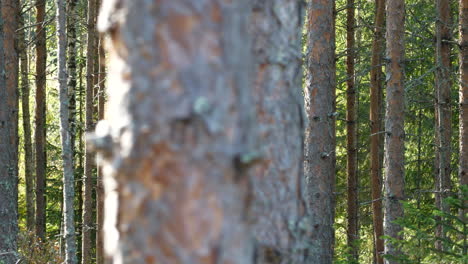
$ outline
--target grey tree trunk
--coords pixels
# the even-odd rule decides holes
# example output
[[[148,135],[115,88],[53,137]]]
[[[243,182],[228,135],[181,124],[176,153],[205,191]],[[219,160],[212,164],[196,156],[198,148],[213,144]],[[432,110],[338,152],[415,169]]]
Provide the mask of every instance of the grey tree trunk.
[[[0,11],[0,53],[0,97],[0,202],[0,263],[16,263],[18,256],[17,252],[18,214],[17,201],[18,203],[18,92],[18,61],[16,41],[16,32],[18,25],[17,16],[18,0],[2,0]]]
[[[303,175],[303,150],[304,115],[302,89],[302,63],[301,56],[302,24],[304,7],[302,1],[292,0],[254,0],[253,5],[253,11],[250,22],[250,32],[253,39],[253,47],[255,62],[255,78],[253,82],[253,87],[255,95],[254,102],[257,114],[257,124],[261,132],[259,136],[259,142],[265,161],[252,172],[251,180],[252,200],[250,210],[251,227],[256,240],[255,263],[304,263],[304,251],[300,246],[306,244],[306,239],[299,227],[299,222],[305,214],[306,207],[303,195],[304,182]]]
[[[99,23],[100,30],[109,32],[111,40],[110,52],[108,121],[97,124],[95,139],[91,141],[104,157],[105,209],[105,251],[113,263],[172,263],[177,264],[252,263],[252,243],[246,227],[248,168],[255,161],[251,144],[255,138],[249,73],[252,69],[249,38],[246,27],[250,8],[247,0],[234,1],[214,0],[199,1],[179,0],[146,1],[142,0],[126,1],[105,0]]]
[[[305,175],[307,184],[307,197],[308,209],[310,216],[307,224],[310,243],[307,263],[316,263],[327,264],[332,263],[333,255],[334,232],[333,228],[334,216],[335,155],[335,84],[336,80],[335,73],[335,63],[334,4],[334,0],[311,0],[308,5],[307,46],[307,70],[305,96],[305,108],[309,121],[305,136]]]
[[[67,83],[67,63],[66,57],[67,51],[66,22],[66,5],[64,0],[57,0],[57,25],[58,41],[57,45],[58,49],[58,75],[59,89],[60,111],[60,131],[62,147],[63,177],[63,234],[65,245],[65,263],[70,264],[77,263],[76,252],[76,241],[74,219],[74,178],[73,153],[69,119],[69,95]]]
[[[404,139],[405,135],[404,126],[404,70],[403,72],[404,56],[405,0],[388,0],[386,11],[387,22],[386,27],[387,51],[387,74],[386,72],[387,85],[385,132],[385,208],[384,231],[385,235],[394,239],[402,239],[401,231],[403,227],[393,222],[404,215],[402,201],[405,198],[404,193]],[[387,239],[385,245],[385,254],[393,257],[397,257],[401,255],[401,250]],[[401,261],[393,259],[385,259],[385,263],[390,264],[397,264]]]
[[[34,231],[35,221],[34,189],[34,167],[35,161],[33,157],[33,149],[32,145],[30,112],[29,101],[30,97],[29,76],[28,49],[26,39],[26,30],[22,28],[25,27],[24,18],[20,10],[18,15],[19,23],[19,28],[21,29],[18,34],[18,48],[21,65],[20,69],[21,79],[21,95],[24,142],[24,166],[25,170],[24,174],[26,186],[26,225],[28,231]]]
[[[94,206],[92,194],[93,190],[93,178],[94,156],[86,145],[85,148],[85,152],[83,184],[83,204],[82,227],[82,264],[92,264],[92,235],[94,222],[93,221],[93,210]],[[86,79],[86,101],[85,106],[86,110],[85,119],[85,134],[89,134],[94,129],[93,120],[93,101],[94,77],[94,71],[95,59],[94,55],[95,49],[95,28],[96,6],[96,0],[88,0],[87,34]]]

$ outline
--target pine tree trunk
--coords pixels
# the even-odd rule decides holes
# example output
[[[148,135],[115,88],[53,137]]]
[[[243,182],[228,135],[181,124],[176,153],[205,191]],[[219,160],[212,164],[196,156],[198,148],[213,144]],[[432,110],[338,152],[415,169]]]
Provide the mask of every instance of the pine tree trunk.
[[[450,0],[436,0],[437,17],[436,24],[436,78],[436,86],[437,130],[438,146],[437,150],[438,154],[438,185],[436,189],[439,202],[438,206],[440,210],[449,213],[449,206],[442,201],[449,196],[451,188],[451,127],[452,121],[451,98],[451,63],[450,59],[451,53],[451,45],[449,42],[452,38],[451,26],[453,22],[451,13]],[[440,224],[436,233],[438,237],[444,238],[446,232]],[[438,249],[442,249],[442,242],[436,243]]]
[[[252,173],[252,201],[250,211],[253,232],[256,239],[255,263],[302,263],[304,255],[300,245],[306,243],[297,226],[305,211],[305,203],[303,197],[303,138],[304,124],[303,99],[301,91],[302,77],[301,44],[302,36],[303,4],[296,0],[254,0],[253,5],[253,11],[250,22],[250,33],[253,38],[255,65],[255,77],[254,84],[255,102],[258,119],[257,123],[261,132],[258,145],[262,146],[261,152],[267,161],[258,166]]]
[[[305,137],[305,171],[309,220],[308,226],[309,244],[307,263],[318,263],[325,264],[332,263],[333,255],[334,232],[333,228],[334,218],[334,196],[335,172],[335,79],[335,56],[334,51],[335,45],[334,22],[334,0],[310,0],[308,6],[307,70],[305,97],[305,107],[309,121]]]
[[[35,161],[33,157],[33,149],[32,145],[30,111],[29,103],[30,95],[29,78],[28,49],[26,39],[24,25],[25,27],[24,16],[22,15],[20,10],[18,10],[19,28],[22,29],[18,31],[18,49],[20,61],[21,89],[22,116],[24,139],[24,166],[25,170],[24,174],[26,187],[26,226],[28,231],[33,232],[35,224],[34,187],[34,167]]]
[[[108,117],[110,128],[105,122],[98,124],[94,144],[105,158],[104,164],[106,200],[105,245],[108,256],[116,263],[191,263],[251,263],[253,258],[250,237],[246,229],[248,168],[255,161],[251,144],[255,140],[251,83],[249,77],[251,63],[250,44],[246,28],[250,7],[247,1],[210,0],[195,2],[188,0],[173,0],[151,1],[110,1],[100,16],[100,29],[109,32],[112,40],[110,51],[110,71]]]
[[[2,0],[0,11],[0,53],[0,97],[0,205],[0,263],[15,263],[18,259],[17,249],[18,217],[18,210],[17,206],[18,198],[18,92],[18,63],[16,33],[18,25],[17,17],[19,5],[18,0]]]
[[[45,239],[46,227],[46,200],[45,196],[46,188],[46,167],[47,163],[46,152],[46,64],[47,60],[46,39],[45,14],[46,1],[44,0],[36,0],[36,7],[37,11],[36,20],[37,25],[36,28],[36,105],[35,116],[36,124],[35,137],[36,171],[36,235],[43,240]]]
[[[371,132],[370,141],[371,177],[371,184],[373,219],[375,243],[375,248],[377,264],[383,264],[384,243],[382,236],[384,235],[383,228],[382,193],[382,177],[381,170],[382,166],[381,162],[382,130],[382,122],[381,115],[383,91],[382,83],[382,57],[385,46],[384,32],[385,22],[385,0],[376,0],[375,5],[374,38],[372,46],[371,70],[370,77],[371,84],[370,97],[370,128]]]
[[[387,96],[386,100],[387,104],[385,128],[386,139],[385,142],[385,187],[386,191],[385,196],[385,217],[384,228],[385,235],[394,239],[402,239],[401,231],[403,227],[393,222],[404,215],[402,201],[405,198],[404,193],[404,140],[405,136],[404,125],[404,73],[403,69],[404,61],[404,39],[405,5],[404,0],[388,0],[386,12],[387,22],[386,28],[387,50]],[[399,256],[401,252],[395,244],[387,240],[385,246],[385,254],[395,257]],[[385,263],[392,264],[398,264],[398,260],[385,259]]]
[[[69,93],[67,83],[67,61],[66,56],[67,52],[66,23],[66,5],[64,0],[57,0],[57,26],[58,40],[57,44],[58,50],[58,73],[59,89],[60,111],[60,130],[62,146],[63,178],[63,225],[65,248],[65,263],[70,264],[77,263],[76,254],[76,243],[74,219],[74,180],[73,153],[69,120],[70,116],[69,109]]]
[[[104,197],[103,174],[102,167],[99,161],[98,170],[96,192],[96,209],[97,228],[96,249],[96,264],[103,264],[105,259],[104,252],[104,235],[103,231],[104,217]],[[98,47],[99,51],[99,66],[98,83],[99,87],[98,102],[98,120],[103,120],[105,111],[105,82],[106,76],[105,71],[106,71],[104,43],[104,38],[101,36],[99,39],[99,43]]]
[[[459,172],[459,180],[461,186],[468,186],[468,0],[460,0],[460,15],[459,13],[460,21],[460,62],[460,88],[459,94],[460,112],[459,116],[460,142],[459,141],[460,149]],[[468,200],[463,200],[465,209],[460,211],[461,219],[465,219],[466,223],[466,215],[468,212]],[[464,248],[466,255],[466,247],[465,250]]]
[[[94,157],[89,148],[85,145],[84,179],[83,199],[82,245],[82,264],[90,264],[92,261],[92,249],[93,215],[93,199],[92,195],[93,189],[93,179]],[[85,134],[89,134],[94,129],[93,114],[93,93],[95,81],[94,80],[94,72],[95,58],[94,53],[96,48],[95,43],[95,32],[96,0],[88,0],[88,6],[87,29],[88,29],[86,65],[86,100],[85,107],[86,111],[85,124]]]
[[[356,241],[358,237],[358,177],[357,142],[358,138],[357,123],[357,106],[356,108],[357,98],[355,84],[355,77],[354,73],[355,63],[355,4],[354,0],[347,0],[347,63],[346,67],[347,73],[347,113],[346,117],[347,123],[346,127],[347,133],[347,215],[348,221],[347,240],[350,253],[349,263],[354,263],[358,261],[358,246]]]

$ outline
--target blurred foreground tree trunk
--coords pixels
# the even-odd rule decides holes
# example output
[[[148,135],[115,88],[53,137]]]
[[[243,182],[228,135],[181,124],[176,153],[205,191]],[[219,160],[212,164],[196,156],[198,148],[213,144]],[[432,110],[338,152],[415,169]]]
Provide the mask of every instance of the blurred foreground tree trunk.
[[[115,263],[183,263],[192,264],[237,263],[252,263],[252,247],[246,221],[248,199],[247,195],[248,169],[257,159],[251,144],[255,138],[249,74],[251,70],[249,37],[246,29],[250,7],[247,0],[231,1],[217,0],[195,1],[188,0],[136,1],[108,1],[104,3],[99,22],[99,30],[108,32],[111,38],[110,53],[108,120],[98,123],[94,136],[90,138],[90,144],[96,148],[104,159],[105,211],[105,248],[108,258]]]
[[[305,212],[305,203],[303,197],[303,152],[304,110],[303,112],[301,42],[302,38],[303,2],[295,0],[254,0],[253,5],[253,11],[249,25],[253,41],[255,73],[254,86],[256,112],[260,131],[259,142],[262,147],[261,152],[266,161],[252,171],[252,204],[250,214],[253,233],[256,239],[255,263],[303,263],[304,253],[300,246],[305,244],[304,237],[298,227],[301,219]]]

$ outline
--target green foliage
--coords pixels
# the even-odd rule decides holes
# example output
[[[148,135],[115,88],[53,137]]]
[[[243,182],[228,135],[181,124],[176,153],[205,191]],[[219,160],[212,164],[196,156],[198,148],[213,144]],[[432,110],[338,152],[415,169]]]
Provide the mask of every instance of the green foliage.
[[[18,239],[18,245],[19,251],[21,258],[21,263],[35,264],[54,263],[61,263],[65,260],[62,257],[60,250],[60,244],[58,240],[51,238],[46,239],[46,241],[42,241],[35,236],[33,232],[20,232]]]

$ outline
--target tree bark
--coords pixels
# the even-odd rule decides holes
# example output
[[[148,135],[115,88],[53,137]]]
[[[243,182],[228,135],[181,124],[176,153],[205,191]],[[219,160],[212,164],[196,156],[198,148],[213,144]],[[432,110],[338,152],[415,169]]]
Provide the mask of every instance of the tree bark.
[[[383,228],[382,193],[382,173],[381,155],[382,135],[381,126],[382,122],[381,115],[383,93],[382,80],[382,57],[385,47],[384,31],[385,25],[385,0],[375,0],[375,6],[374,37],[372,47],[372,51],[370,79],[371,83],[370,98],[370,127],[371,133],[370,140],[371,188],[373,219],[373,226],[375,241],[374,246],[376,254],[376,260],[377,264],[383,264],[384,242],[382,236],[384,235]]]
[[[451,26],[453,22],[451,13],[450,0],[436,0],[436,9],[437,13],[436,28],[436,77],[436,86],[437,130],[438,146],[437,150],[438,154],[438,177],[436,189],[439,202],[438,208],[448,214],[449,210],[449,206],[442,201],[449,196],[451,189],[451,127],[452,121],[451,98],[451,77],[450,73],[451,67],[451,45],[449,42],[452,38]],[[436,232],[437,237],[445,238],[445,231],[442,225],[438,225]],[[442,249],[442,241],[435,244],[438,249]]]
[[[347,124],[346,126],[347,134],[347,216],[348,220],[347,241],[350,253],[349,263],[357,263],[358,259],[358,246],[356,240],[359,238],[358,235],[358,177],[357,140],[358,140],[357,121],[357,106],[356,108],[357,98],[355,84],[355,4],[354,0],[348,0],[347,3],[347,59],[346,67],[347,75],[347,112],[346,116]]]
[[[46,227],[46,200],[45,196],[46,188],[46,167],[47,163],[46,152],[46,64],[47,60],[45,16],[46,0],[36,0],[36,10],[37,8],[36,22],[36,103],[35,117],[36,123],[35,135],[36,161],[36,235],[43,240],[45,239]]]
[[[108,115],[108,125],[104,122],[98,124],[95,138],[91,141],[104,157],[104,179],[106,195],[105,245],[107,256],[116,263],[252,263],[252,247],[246,224],[248,169],[256,159],[250,142],[255,142],[254,121],[249,74],[252,69],[249,38],[246,29],[250,7],[247,1],[209,0],[205,1],[175,0],[151,1],[108,1],[100,17],[100,30],[109,32],[112,40],[110,51],[110,71]]]
[[[305,136],[305,171],[309,219],[308,228],[309,238],[308,263],[332,263],[333,255],[334,232],[333,228],[334,218],[334,200],[335,166],[335,85],[336,81],[335,72],[335,63],[334,4],[334,0],[311,0],[308,5],[307,62],[307,71],[305,95],[305,107],[309,121]]]
[[[63,225],[65,248],[65,263],[70,264],[77,263],[76,252],[76,241],[74,219],[74,178],[73,153],[71,135],[71,129],[69,121],[70,116],[69,109],[69,93],[67,83],[67,60],[66,56],[67,52],[66,23],[66,5],[64,0],[57,0],[57,26],[58,40],[57,44],[58,50],[58,78],[59,84],[60,116],[60,131],[62,147],[63,177]]]
[[[460,76],[459,99],[460,109],[459,118],[460,140],[459,145],[460,149],[459,170],[459,178],[460,186],[468,186],[468,0],[460,0],[459,7],[460,9],[459,14],[460,20],[459,24],[460,40]],[[468,212],[468,200],[463,200],[465,210],[460,210],[461,219],[466,220],[466,215]]]
[[[74,162],[76,153],[75,150],[76,133],[77,129],[76,106],[77,75],[77,41],[78,43],[76,23],[78,23],[77,0],[67,0],[67,45],[68,46],[67,53],[67,76],[68,80],[67,84],[68,88],[69,108],[69,117],[71,145],[73,158],[73,165],[75,169],[75,162]],[[77,140],[81,140],[80,138]]]
[[[0,199],[0,263],[15,263],[18,259],[17,249],[18,217],[18,210],[17,206],[18,198],[18,96],[18,64],[16,31],[18,27],[17,17],[19,5],[18,0],[3,0],[0,9],[0,51],[0,95]]]
[[[83,195],[82,242],[82,264],[90,264],[92,261],[92,248],[93,214],[93,199],[92,195],[93,189],[93,179],[94,157],[88,146],[85,146],[84,177],[83,175],[84,184]],[[95,81],[94,80],[94,70],[95,60],[94,53],[96,48],[95,43],[95,32],[96,0],[88,0],[87,34],[86,79],[85,127],[85,135],[90,133],[94,129],[93,114],[93,93]]]
[[[99,160],[98,166],[98,170],[96,192],[96,211],[97,227],[96,250],[96,264],[103,264],[105,259],[104,250],[104,235],[103,231],[104,217],[104,194],[103,177],[103,173],[101,163]],[[105,90],[106,68],[104,44],[104,37],[100,35],[98,48],[99,50],[99,66],[98,83],[99,87],[98,102],[98,120],[103,120],[105,112],[105,101],[106,95]]]
[[[386,236],[399,240],[403,239],[401,233],[403,227],[393,222],[404,215],[402,201],[404,198],[404,140],[405,136],[404,125],[404,70],[404,39],[405,5],[404,0],[388,0],[386,11],[387,23],[386,27],[387,51],[387,71],[386,75],[387,83],[386,112],[385,133],[386,137],[385,144],[385,186],[386,190],[385,197],[385,212],[384,231]],[[387,240],[385,246],[385,253],[393,258],[386,259],[384,263],[393,264],[398,264],[400,261],[392,259],[401,255],[400,249],[393,243]]]
[[[24,166],[25,170],[24,173],[26,188],[26,226],[28,231],[33,232],[35,224],[34,188],[34,166],[35,162],[33,155],[32,139],[29,101],[30,97],[29,76],[28,50],[26,36],[26,30],[22,28],[25,26],[24,17],[21,13],[22,11],[18,8],[18,19],[19,23],[18,40],[18,49],[20,61],[21,90],[22,115],[24,139]]]
[[[301,43],[302,37],[303,3],[296,0],[254,0],[253,5],[253,11],[250,22],[250,32],[253,39],[253,50],[255,61],[255,72],[254,87],[256,111],[258,119],[257,124],[261,132],[259,140],[262,147],[261,152],[266,160],[252,172],[252,204],[250,210],[251,225],[256,241],[255,263],[304,263],[304,252],[299,246],[305,244],[304,238],[298,229],[298,223],[305,213],[305,204],[303,194],[303,146],[304,116],[303,99],[301,91],[302,79]]]

